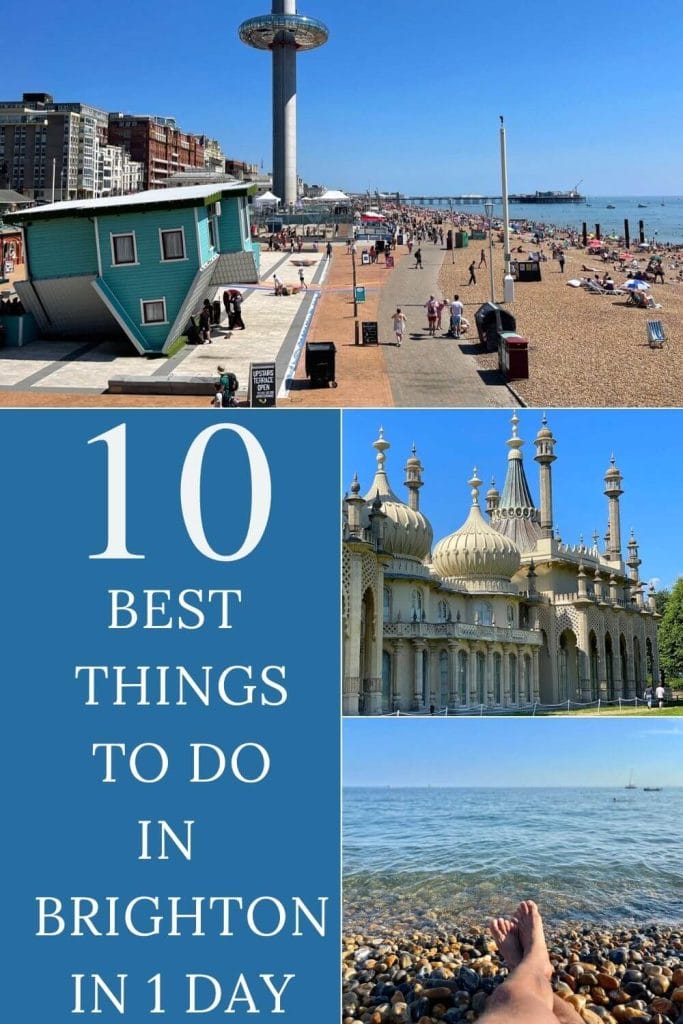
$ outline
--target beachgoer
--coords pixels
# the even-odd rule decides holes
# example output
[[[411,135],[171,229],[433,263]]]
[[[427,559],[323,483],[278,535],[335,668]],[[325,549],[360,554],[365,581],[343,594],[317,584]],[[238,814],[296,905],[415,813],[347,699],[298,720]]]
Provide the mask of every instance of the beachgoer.
[[[469,266],[469,275],[468,285],[476,285],[476,277],[475,273],[476,267],[474,259]]]
[[[565,261],[565,255],[563,250],[559,250],[558,259],[560,269],[560,273],[564,273]]]
[[[485,250],[481,248],[480,255],[480,261],[479,259],[478,270],[482,267],[487,267],[487,262]]]
[[[231,301],[232,313],[232,327],[237,329],[244,330],[245,326],[241,313],[242,303],[242,297],[239,291],[233,290]]]
[[[454,299],[450,306],[450,325],[453,336],[457,339],[460,337],[461,323],[463,311],[463,304],[459,299],[459,295],[455,293]]]
[[[421,250],[419,247],[415,252],[415,269],[423,269],[422,262],[422,255]]]
[[[512,919],[498,918],[491,922],[490,928],[499,950],[510,972],[507,978],[493,991],[479,1020],[483,1024],[510,1024],[517,1021],[532,1024],[583,1024],[583,1020],[575,1008],[553,991],[550,981],[553,971],[544,935],[542,918],[534,901],[521,901]]]
[[[304,268],[300,266],[299,271],[299,276],[300,288],[307,290],[307,285],[305,281]]]
[[[655,698],[656,696],[658,706],[660,709],[664,707],[665,689],[661,681],[655,689]]]
[[[447,303],[445,299],[441,299],[437,304],[437,329],[442,330],[442,317],[443,311],[446,307]]]
[[[397,347],[401,346],[407,320],[406,316],[402,312],[401,308],[398,306],[392,317],[393,330],[395,334]]]
[[[428,334],[433,337],[435,336],[438,311],[438,304],[434,296],[430,295],[429,300],[424,304],[427,311],[428,325]]]

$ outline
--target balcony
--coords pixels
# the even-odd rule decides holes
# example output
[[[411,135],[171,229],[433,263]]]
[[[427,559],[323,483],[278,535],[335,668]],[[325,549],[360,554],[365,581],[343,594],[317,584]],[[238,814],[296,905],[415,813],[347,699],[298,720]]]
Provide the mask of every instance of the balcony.
[[[542,643],[541,631],[453,622],[439,623],[417,622],[398,622],[392,623],[384,622],[383,627],[383,635],[385,639],[421,639],[428,640],[435,639],[478,640],[499,643],[509,643],[533,645],[540,647]]]

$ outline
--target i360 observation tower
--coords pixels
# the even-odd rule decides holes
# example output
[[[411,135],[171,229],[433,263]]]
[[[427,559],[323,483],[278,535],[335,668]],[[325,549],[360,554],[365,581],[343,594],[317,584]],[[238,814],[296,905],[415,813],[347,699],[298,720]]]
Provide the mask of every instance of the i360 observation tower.
[[[297,199],[296,120],[296,59],[298,51],[315,49],[326,42],[329,34],[325,25],[319,21],[296,14],[296,0],[272,0],[272,13],[252,18],[244,22],[239,29],[240,40],[257,49],[272,51],[273,58],[273,191],[286,204],[294,204]]]

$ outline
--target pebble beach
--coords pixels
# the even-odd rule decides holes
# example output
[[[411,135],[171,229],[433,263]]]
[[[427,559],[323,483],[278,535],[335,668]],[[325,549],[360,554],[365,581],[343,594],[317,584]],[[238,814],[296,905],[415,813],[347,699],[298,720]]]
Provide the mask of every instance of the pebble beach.
[[[515,381],[513,386],[526,405],[542,407],[598,407],[679,406],[683,392],[683,361],[679,355],[683,330],[683,283],[674,280],[679,252],[664,256],[666,283],[652,285],[651,294],[662,309],[642,310],[627,304],[627,296],[598,295],[566,285],[569,279],[593,276],[581,269],[585,264],[601,275],[607,269],[612,270],[616,286],[627,278],[597,257],[588,255],[584,248],[568,247],[563,274],[556,259],[541,263],[542,282],[515,283],[515,301],[511,309],[517,321],[517,332],[529,341],[529,379]],[[469,247],[445,253],[439,284],[445,298],[459,292],[468,320],[491,295],[489,271],[484,267],[476,270],[477,285],[468,285],[468,266],[474,258],[478,265],[482,247],[490,259],[488,242],[469,241]],[[662,319],[669,341],[661,348],[652,349],[648,346],[646,323],[652,319]],[[498,241],[493,250],[494,284],[497,302],[502,301],[503,247]],[[513,254],[520,259],[540,247],[531,243],[531,231],[512,236],[511,248],[523,245],[524,254]],[[474,355],[482,371],[498,367],[496,353]],[[647,255],[639,260],[641,269],[647,265]]]
[[[427,930],[395,929],[391,927],[354,932],[347,922],[342,961],[343,981],[342,1024],[437,1024],[456,1024],[477,1020],[484,1010],[490,994],[508,974],[489,931],[481,925],[463,922],[452,930],[435,926]],[[578,924],[558,930],[546,926],[546,937],[554,970],[553,989],[573,1006],[587,1024],[620,1024],[629,1020],[651,1024],[683,1024],[683,927],[649,925],[605,928]]]

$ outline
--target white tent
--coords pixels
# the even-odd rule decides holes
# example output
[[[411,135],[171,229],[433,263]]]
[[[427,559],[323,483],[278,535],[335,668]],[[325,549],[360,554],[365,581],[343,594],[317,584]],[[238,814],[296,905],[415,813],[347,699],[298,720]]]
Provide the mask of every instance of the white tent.
[[[267,205],[272,206],[276,206],[281,202],[280,198],[274,195],[270,190],[259,196],[254,198],[253,203],[254,205],[265,206]]]
[[[318,201],[323,202],[337,202],[350,201],[348,196],[340,190],[328,190],[319,197]]]

